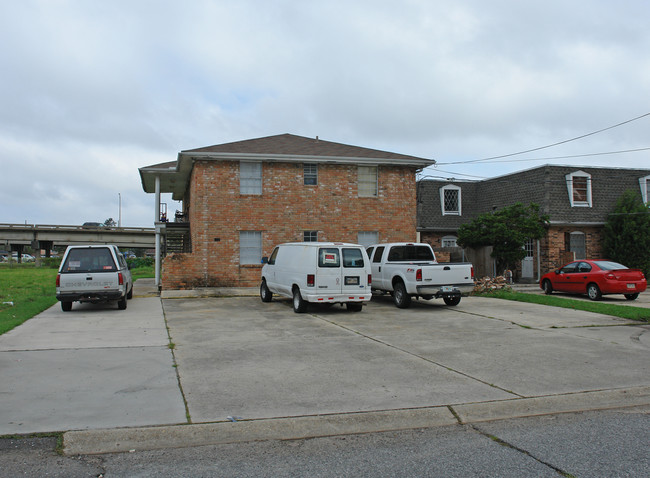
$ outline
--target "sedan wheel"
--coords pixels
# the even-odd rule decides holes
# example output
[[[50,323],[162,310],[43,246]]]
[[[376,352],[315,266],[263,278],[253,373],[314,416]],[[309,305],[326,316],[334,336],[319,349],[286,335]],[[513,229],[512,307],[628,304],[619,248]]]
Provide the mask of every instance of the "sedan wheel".
[[[550,280],[546,279],[548,280],[544,280],[543,285],[543,289],[545,294],[548,295],[552,294],[553,290],[552,284],[551,284]]]
[[[602,298],[602,294],[599,288],[596,284],[592,283],[588,285],[587,290],[587,294],[590,300],[597,301],[601,299]]]
[[[627,300],[636,300],[638,298],[639,294],[640,293],[635,293],[631,294],[626,294],[624,295]]]

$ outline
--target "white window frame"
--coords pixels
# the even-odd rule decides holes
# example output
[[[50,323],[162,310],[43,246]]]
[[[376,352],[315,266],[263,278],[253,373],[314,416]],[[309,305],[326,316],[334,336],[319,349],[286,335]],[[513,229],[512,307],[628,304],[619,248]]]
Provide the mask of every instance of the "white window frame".
[[[565,176],[567,185],[567,189],[570,203],[571,207],[592,207],[592,186],[591,175],[583,171],[576,171]],[[587,184],[587,201],[578,201],[574,200],[574,194],[573,181],[575,177],[586,178]]]
[[[318,163],[303,163],[303,184],[307,186],[318,186]],[[308,182],[308,180],[314,182]]]
[[[452,235],[448,235],[441,238],[441,247],[445,248],[446,247],[458,247],[457,244],[457,237]],[[446,242],[449,243],[453,242],[453,245],[445,245]]]
[[[358,243],[366,247],[379,243],[379,231],[358,231]]]
[[[457,244],[458,238],[455,236],[443,236],[440,240],[440,247],[458,247],[458,242]],[[446,246],[445,243],[449,243]]]
[[[240,265],[261,264],[262,256],[262,231],[239,231]]]
[[[640,178],[639,177],[639,181],[641,192],[643,203],[647,205],[648,204],[650,203],[650,190],[649,192],[650,186],[650,175]]]
[[[258,162],[240,161],[240,195],[262,195],[262,163]]]
[[[453,215],[462,216],[462,191],[461,187],[454,185],[447,185],[440,188],[440,199],[441,209],[442,215]],[[445,205],[445,192],[451,190],[458,191],[458,199],[457,210],[446,210]]]
[[[358,197],[378,197],[378,166],[358,166]]]

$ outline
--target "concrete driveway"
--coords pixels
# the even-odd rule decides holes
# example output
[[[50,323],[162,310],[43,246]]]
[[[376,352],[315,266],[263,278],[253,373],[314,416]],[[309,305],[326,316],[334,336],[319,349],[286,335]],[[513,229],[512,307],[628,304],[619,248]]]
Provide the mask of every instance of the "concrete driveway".
[[[3,405],[0,409],[0,434],[76,430],[65,434],[64,440],[67,453],[102,452],[272,438],[290,438],[408,428],[568,411],[650,404],[650,326],[591,313],[482,298],[464,298],[457,307],[447,307],[440,301],[415,301],[409,310],[396,309],[387,298],[375,298],[361,313],[351,313],[342,307],[312,308],[305,314],[295,314],[286,299],[264,304],[256,297],[177,298],[135,297],[125,312],[92,306],[62,313],[57,305],[0,338],[0,377]],[[166,326],[174,347],[170,350]]]

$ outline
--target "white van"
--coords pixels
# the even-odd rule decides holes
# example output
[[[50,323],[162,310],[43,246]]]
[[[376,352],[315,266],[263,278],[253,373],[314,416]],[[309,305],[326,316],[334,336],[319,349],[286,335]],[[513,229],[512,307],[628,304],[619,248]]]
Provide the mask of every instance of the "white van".
[[[260,293],[262,302],[270,302],[274,293],[293,299],[293,310],[298,313],[305,311],[308,303],[345,303],[349,311],[361,311],[363,304],[371,300],[371,271],[370,262],[363,246],[356,244],[325,242],[305,242],[301,243],[288,243],[277,245],[268,260],[262,259],[265,263],[262,269]]]

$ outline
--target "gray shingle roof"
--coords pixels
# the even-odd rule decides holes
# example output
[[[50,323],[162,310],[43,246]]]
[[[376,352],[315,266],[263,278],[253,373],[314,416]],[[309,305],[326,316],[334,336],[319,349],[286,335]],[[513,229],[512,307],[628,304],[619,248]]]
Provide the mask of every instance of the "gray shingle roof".
[[[519,202],[526,204],[535,203],[539,205],[544,213],[549,214],[552,223],[563,224],[577,224],[581,223],[602,224],[613,209],[617,200],[625,190],[631,189],[640,194],[639,178],[650,176],[650,169],[598,168],[591,167],[547,165],[482,181],[461,181],[423,180],[418,183],[418,230],[454,231],[462,224],[469,222],[478,215]],[[591,175],[592,207],[571,207],[567,185],[566,174],[582,171]],[[440,188],[450,183],[461,187],[462,216],[442,215],[440,201]]]

